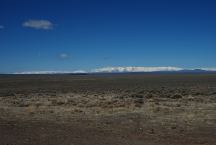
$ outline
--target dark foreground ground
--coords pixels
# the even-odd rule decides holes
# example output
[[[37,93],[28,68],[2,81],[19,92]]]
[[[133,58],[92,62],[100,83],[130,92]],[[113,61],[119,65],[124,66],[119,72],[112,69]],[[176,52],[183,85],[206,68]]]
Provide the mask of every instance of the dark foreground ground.
[[[5,75],[0,76],[0,145],[216,145],[216,74],[131,74],[129,75],[123,74],[121,75],[53,75],[13,75],[9,76]]]

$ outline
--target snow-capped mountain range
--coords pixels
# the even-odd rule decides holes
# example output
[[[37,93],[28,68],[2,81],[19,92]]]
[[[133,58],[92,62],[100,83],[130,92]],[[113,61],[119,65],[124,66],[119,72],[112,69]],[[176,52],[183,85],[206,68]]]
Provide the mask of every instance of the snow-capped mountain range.
[[[208,68],[197,68],[189,69],[177,67],[168,66],[164,67],[138,67],[131,66],[127,67],[107,67],[99,68],[87,71],[83,70],[69,71],[31,71],[17,72],[12,74],[76,74],[93,73],[124,73],[147,72],[151,73],[149,72],[216,72],[216,67]]]

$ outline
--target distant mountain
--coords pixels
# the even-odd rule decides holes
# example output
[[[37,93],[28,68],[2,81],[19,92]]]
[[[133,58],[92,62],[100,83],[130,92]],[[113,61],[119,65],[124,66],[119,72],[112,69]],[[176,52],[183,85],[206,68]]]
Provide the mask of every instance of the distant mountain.
[[[216,72],[216,68],[206,68],[190,69],[185,69],[177,67],[173,67],[167,66],[169,67],[108,67],[96,69],[91,72],[96,73],[199,73],[212,72]]]
[[[216,70],[200,69],[185,69],[179,72],[190,73],[216,73]]]
[[[116,73],[131,72],[153,72],[166,71],[170,72],[171,71],[179,71],[183,70],[182,68],[174,67],[169,67],[171,66],[165,67],[136,67],[130,66],[128,67],[108,67],[100,68],[92,70],[93,73]]]
[[[207,70],[199,69],[189,69],[191,70],[187,69],[183,69],[185,70],[181,70],[180,72],[191,72],[198,73],[205,72],[209,72]],[[211,70],[211,72],[212,72],[212,71]]]
[[[34,71],[22,72],[12,73],[15,74],[87,74],[110,73],[216,73],[216,68],[203,68],[189,69],[185,69],[177,67],[173,67],[167,66],[169,67],[106,67],[102,68],[94,69],[90,71],[76,70],[78,71]]]

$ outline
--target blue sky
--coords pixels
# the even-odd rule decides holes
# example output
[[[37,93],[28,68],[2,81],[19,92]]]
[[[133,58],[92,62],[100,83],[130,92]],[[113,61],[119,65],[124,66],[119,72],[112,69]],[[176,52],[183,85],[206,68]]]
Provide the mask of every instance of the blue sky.
[[[24,0],[20,1],[14,0],[0,0],[0,73],[28,71],[47,70],[88,70],[101,67],[112,66],[173,66],[186,68],[211,67],[216,67],[216,11],[215,7],[216,3],[214,0],[178,0],[174,1],[162,0],[151,0],[147,1],[143,0],[47,0]]]

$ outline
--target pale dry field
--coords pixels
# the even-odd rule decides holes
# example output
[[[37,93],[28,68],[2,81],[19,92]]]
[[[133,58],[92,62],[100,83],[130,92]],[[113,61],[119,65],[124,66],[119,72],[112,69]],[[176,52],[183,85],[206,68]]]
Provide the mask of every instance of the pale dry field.
[[[0,145],[93,145],[193,145],[215,145],[216,139],[216,74],[124,74],[118,75],[113,75],[13,75],[4,75],[0,76]]]

